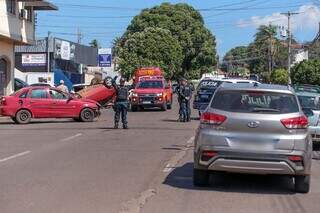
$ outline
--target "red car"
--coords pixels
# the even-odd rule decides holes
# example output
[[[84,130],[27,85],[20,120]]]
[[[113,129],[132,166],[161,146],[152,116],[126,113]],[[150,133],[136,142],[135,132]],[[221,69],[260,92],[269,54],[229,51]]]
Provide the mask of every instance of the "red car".
[[[96,101],[85,99],[78,99],[53,88],[41,86],[37,86],[35,87],[27,87],[20,90],[9,96],[2,97],[0,100],[0,114],[3,116],[8,116],[12,118],[12,120],[19,124],[28,124],[32,118],[72,118],[78,121],[90,122],[100,115],[100,105]]]
[[[140,77],[139,81],[135,88],[130,96],[129,101],[130,102],[132,111],[137,111],[141,106],[142,108],[149,107],[160,107],[164,111],[171,109],[173,100],[172,90],[171,86],[171,82],[167,82],[162,76],[147,76],[145,77]]]

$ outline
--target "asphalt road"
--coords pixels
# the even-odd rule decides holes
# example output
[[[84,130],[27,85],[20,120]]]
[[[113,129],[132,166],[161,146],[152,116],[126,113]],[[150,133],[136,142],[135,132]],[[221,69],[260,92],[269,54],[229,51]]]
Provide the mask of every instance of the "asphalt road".
[[[320,162],[314,159],[313,166],[311,193],[307,194],[296,194],[292,192],[292,187],[285,178],[274,177],[237,175],[220,175],[208,188],[194,188],[192,184],[192,137],[199,121],[194,119],[191,123],[177,123],[177,106],[172,110],[165,112],[155,110],[142,112],[129,113],[129,130],[112,130],[112,119],[113,115],[112,111],[106,111],[98,121],[93,123],[77,123],[70,120],[40,120],[28,125],[13,125],[11,121],[0,119],[0,213],[9,213],[116,213],[120,212],[125,213],[167,213],[186,212],[209,213],[232,212],[261,213],[265,212],[316,213],[320,212]]]

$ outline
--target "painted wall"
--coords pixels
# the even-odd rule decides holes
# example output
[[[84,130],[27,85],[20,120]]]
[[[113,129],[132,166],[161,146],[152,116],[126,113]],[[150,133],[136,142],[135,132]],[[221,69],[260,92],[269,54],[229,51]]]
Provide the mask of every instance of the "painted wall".
[[[5,0],[1,0],[0,3],[0,12],[1,16],[0,29],[0,36],[4,38],[1,39],[10,39],[15,41],[16,42],[24,44],[28,44],[34,42],[35,38],[34,18],[31,20],[33,21],[28,21],[24,19],[19,18],[20,11],[24,8],[24,3],[22,2],[18,2],[16,7],[16,11],[15,14],[8,13],[7,11],[6,2]],[[34,12],[32,10],[32,16],[33,18],[34,16]]]
[[[13,43],[1,41],[0,39],[0,58],[1,58],[5,59],[8,65],[7,70],[7,81],[5,87],[5,95],[11,94],[13,91],[13,87],[14,71],[13,73],[14,67],[14,47]]]

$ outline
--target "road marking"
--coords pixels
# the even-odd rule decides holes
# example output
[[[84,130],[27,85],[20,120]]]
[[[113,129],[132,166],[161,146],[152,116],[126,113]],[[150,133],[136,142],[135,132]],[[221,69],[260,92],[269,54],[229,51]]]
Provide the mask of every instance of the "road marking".
[[[154,189],[148,189],[140,194],[139,197],[133,199],[127,202],[122,204],[121,211],[120,209],[119,213],[140,213],[141,211],[141,210],[148,200],[155,195],[156,195],[156,190]]]
[[[64,142],[72,140],[78,137],[82,136],[82,133],[78,133],[78,134],[65,138],[61,140],[60,141],[60,142]]]
[[[0,159],[0,163],[10,160],[16,158],[26,155],[31,153],[31,151],[24,151],[26,152],[19,153],[3,159]]]
[[[194,141],[195,137],[191,137],[186,143],[186,147],[173,156],[168,162],[163,170],[164,173],[169,173],[174,169],[175,169],[178,164],[183,158],[187,153],[188,150],[192,147],[191,145]]]

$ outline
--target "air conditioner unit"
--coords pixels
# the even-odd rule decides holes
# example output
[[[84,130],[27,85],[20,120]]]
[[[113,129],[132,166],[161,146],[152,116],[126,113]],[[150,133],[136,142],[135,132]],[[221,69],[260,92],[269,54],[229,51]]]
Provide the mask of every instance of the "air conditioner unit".
[[[20,14],[19,15],[21,19],[28,19],[28,10],[24,9],[21,9]]]

